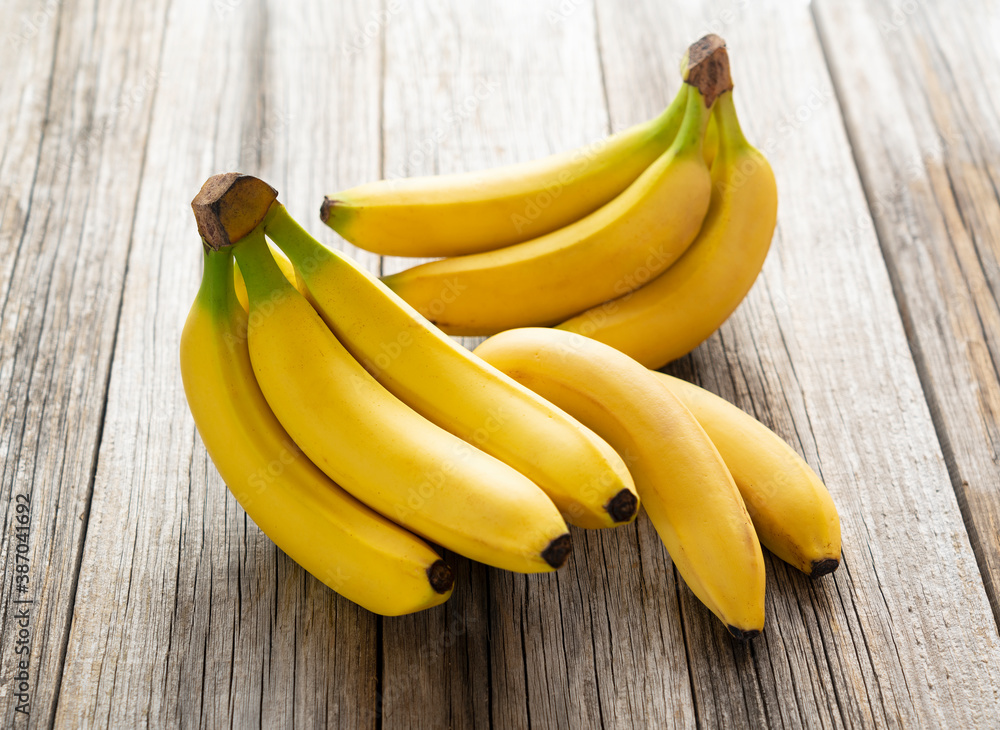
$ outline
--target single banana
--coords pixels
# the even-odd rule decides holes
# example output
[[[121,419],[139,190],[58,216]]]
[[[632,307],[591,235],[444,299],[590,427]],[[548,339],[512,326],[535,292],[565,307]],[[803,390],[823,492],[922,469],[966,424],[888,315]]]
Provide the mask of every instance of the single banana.
[[[321,208],[321,219],[351,243],[363,249],[387,255],[428,257],[455,256],[488,251],[536,238],[585,217],[620,194],[669,147],[679,129],[684,110],[684,99],[680,93],[660,116],[587,146],[540,159],[486,170],[454,174],[395,179],[369,183],[327,196]],[[715,153],[715,129],[712,123],[706,134],[705,155],[709,166]]]
[[[707,211],[711,190],[709,172],[702,157],[701,140],[709,114],[705,99],[699,90],[685,83],[687,102],[685,118],[672,146],[618,197],[588,216],[545,236],[497,250],[429,262],[386,277],[382,280],[414,308],[451,335],[489,335],[512,327],[553,324],[638,286],[633,282],[646,271],[654,276],[674,262],[693,241]]]
[[[550,571],[564,563],[572,544],[564,521],[550,499],[527,477],[423,418],[382,387],[343,347],[306,299],[285,279],[267,248],[262,228],[257,228],[235,245],[234,251],[246,281],[250,304],[248,341],[254,371],[265,398],[288,433],[313,462],[361,501],[401,525],[450,550],[495,567],[522,572]]]
[[[452,594],[453,572],[426,543],[357,501],[316,468],[294,444],[270,410],[256,382],[246,342],[247,316],[233,292],[233,260],[231,250],[214,251],[206,247],[203,281],[181,336],[180,357],[184,389],[200,435],[220,474],[246,513],[276,545],[315,577],[340,594],[367,609],[383,615],[402,615],[440,604]]]
[[[385,388],[431,421],[526,475],[547,493],[568,522],[584,528],[610,527],[634,519],[639,504],[630,474],[622,459],[606,442],[571,417],[479,359],[428,322],[377,279],[344,256],[323,246],[305,231],[277,201],[265,219],[265,233],[293,260],[308,298],[341,343]]]
[[[777,193],[774,175],[764,156],[747,142],[740,128],[731,92],[720,95],[713,109],[720,135],[719,150],[712,168],[713,190],[707,216],[697,239],[672,266],[641,288],[601,304],[560,324],[558,328],[586,335],[617,348],[653,370],[690,352],[713,333],[729,317],[750,290],[766,258],[776,223]]]
[[[739,492],[718,450],[692,414],[654,374],[621,352],[583,336],[545,328],[526,328],[503,332],[483,342],[474,352],[502,371],[559,406],[604,437],[627,461],[645,508],[679,572],[694,594],[739,638],[748,638],[762,631],[764,620],[765,568],[758,538]]]
[[[741,493],[761,543],[781,559],[815,578],[837,570],[841,553],[841,535],[839,517],[831,496],[822,481],[803,459],[780,437],[754,418],[726,400],[695,385],[662,373],[654,373],[690,410],[719,450]]]
[[[272,255],[287,280],[301,290],[292,264],[279,248],[270,243],[269,245]],[[241,305],[245,311],[248,311],[249,306],[245,283],[239,269],[238,264],[234,264],[234,273],[235,293]]]

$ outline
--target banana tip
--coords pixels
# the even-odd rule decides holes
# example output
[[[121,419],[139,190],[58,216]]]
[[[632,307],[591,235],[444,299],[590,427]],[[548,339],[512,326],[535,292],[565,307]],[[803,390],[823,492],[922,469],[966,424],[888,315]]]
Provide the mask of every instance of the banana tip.
[[[743,630],[732,625],[728,625],[727,628],[731,636],[736,639],[741,641],[746,642],[760,635],[761,631],[756,629],[748,630]]]
[[[434,591],[440,594],[447,593],[452,587],[454,583],[454,573],[444,560],[438,559],[427,569],[427,573],[430,584]]]
[[[605,508],[615,522],[628,522],[635,516],[638,505],[638,500],[635,494],[629,489],[621,489],[607,504]]]
[[[552,540],[542,553],[542,557],[548,565],[555,569],[561,567],[565,562],[572,550],[572,539],[568,532]]]
[[[327,196],[325,196],[320,210],[320,215],[321,221],[325,224],[329,224],[329,220],[332,212],[338,203],[338,201]]]
[[[839,560],[834,558],[827,558],[823,559],[812,561],[810,575],[813,578],[817,578],[835,571],[839,566]]]

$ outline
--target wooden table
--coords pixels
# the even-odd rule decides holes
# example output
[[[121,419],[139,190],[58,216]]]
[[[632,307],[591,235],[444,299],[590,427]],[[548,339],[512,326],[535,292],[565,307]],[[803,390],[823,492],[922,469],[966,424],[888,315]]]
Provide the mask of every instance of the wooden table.
[[[1000,3],[935,0],[701,1],[471,0],[147,0],[9,0],[0,48],[0,429],[3,581],[0,587],[0,724],[4,727],[528,727],[997,727],[1000,722],[1000,375],[1000,122]],[[710,30],[728,39],[743,127],[774,164],[780,191],[779,224],[765,270],[743,306],[709,342],[669,369],[735,401],[789,440],[824,477],[841,511],[845,559],[836,574],[813,582],[769,555],[766,633],[748,645],[737,644],[679,581],[647,518],[613,532],[575,532],[575,556],[557,575],[523,577],[455,559],[458,585],[449,604],[414,616],[383,620],[338,597],[279,552],[238,507],[207,458],[183,399],[177,340],[200,277],[200,247],[188,203],[208,175],[235,168],[272,181],[291,211],[326,243],[347,247],[316,218],[322,194],[380,177],[457,171],[524,160],[583,144],[658,113],[676,92],[679,56],[688,43]],[[354,251],[367,266],[387,273],[405,264]]]

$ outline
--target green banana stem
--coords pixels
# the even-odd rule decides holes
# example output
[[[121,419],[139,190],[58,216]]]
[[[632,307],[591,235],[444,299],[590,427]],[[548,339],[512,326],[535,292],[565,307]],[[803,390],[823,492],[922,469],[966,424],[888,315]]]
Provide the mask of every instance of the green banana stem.
[[[314,238],[290,215],[282,204],[275,202],[264,223],[265,234],[283,251],[302,274],[307,276],[315,270],[317,264],[323,261],[337,258],[337,254],[329,249]]]
[[[204,270],[196,301],[202,308],[219,316],[227,316],[233,307],[239,307],[233,284],[233,260],[232,251],[228,248],[217,250],[206,244],[203,248],[203,254]]]
[[[704,135],[711,113],[711,107],[705,103],[705,99],[697,88],[686,84],[683,86],[687,91],[685,114],[679,130],[672,146],[675,155],[696,151],[701,156],[704,139]]]
[[[720,95],[713,108],[713,113],[719,130],[720,144],[720,153],[725,149],[732,150],[750,146],[742,130],[736,111],[732,91]]]
[[[259,225],[232,247],[234,252],[246,285],[251,311],[270,300],[274,300],[297,292],[287,280],[274,260],[264,236],[264,225]]]
[[[671,141],[675,138],[683,122],[687,103],[687,85],[683,84],[673,100],[663,112],[649,122],[652,137],[661,139],[666,142]]]

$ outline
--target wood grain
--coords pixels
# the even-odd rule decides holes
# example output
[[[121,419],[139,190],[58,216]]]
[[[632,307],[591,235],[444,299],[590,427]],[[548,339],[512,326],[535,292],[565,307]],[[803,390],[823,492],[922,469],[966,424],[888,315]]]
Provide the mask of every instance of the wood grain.
[[[960,12],[942,2],[819,2],[816,10],[784,2],[559,0],[469,3],[449,0],[280,3],[276,0],[159,0],[144,4],[12,0],[0,56],[0,414],[0,494],[5,510],[0,549],[0,722],[1,726],[554,727],[985,727],[1000,716],[999,547],[996,457],[998,291],[996,166],[1000,75],[992,39],[1000,25],[998,6],[980,0]],[[185,405],[177,359],[178,336],[198,282],[200,253],[188,202],[209,174],[235,168],[265,177],[304,226],[374,270],[393,271],[413,262],[378,258],[348,246],[316,220],[323,194],[377,178],[460,171],[533,158],[586,143],[659,113],[677,91],[679,57],[688,43],[711,30],[729,40],[741,120],[748,135],[772,159],[781,195],[778,230],[763,275],[733,318],[695,353],[669,368],[739,404],[793,443],[828,483],[842,514],[845,562],[835,575],[813,582],[768,555],[767,631],[750,645],[737,645],[680,581],[648,520],[607,532],[574,531],[575,555],[559,573],[525,578],[453,557],[458,586],[449,604],[409,618],[378,619],[335,595],[278,551],[237,506],[207,457]],[[31,717],[15,715],[17,495],[30,495]]]
[[[257,3],[225,5],[173,3],[166,25],[164,79],[153,115],[146,170],[139,199],[103,439],[57,718],[59,726],[268,726],[374,727],[376,723],[376,618],[339,597],[281,554],[238,507],[207,457],[188,415],[179,375],[177,348],[183,320],[198,285],[200,248],[189,205],[202,180],[226,167],[263,173],[278,184],[321,199],[320,177],[335,185],[340,169],[361,177],[376,174],[377,120],[364,106],[345,103],[353,96],[319,84],[327,68],[339,67],[341,88],[378,86],[379,58],[343,65],[337,40],[375,5],[314,3],[294,13]],[[339,120],[335,138],[355,139],[356,146],[319,144],[307,153],[316,120]],[[288,84],[300,84],[294,98],[282,94]],[[263,63],[262,49],[271,47],[274,63]],[[300,68],[313,68],[313,81]]]
[[[778,230],[763,274],[746,302],[720,332],[674,369],[745,407],[792,442],[824,477],[841,511],[845,563],[833,577],[811,582],[772,558],[768,567],[768,623],[763,640],[746,647],[733,646],[685,588],[680,594],[697,718],[707,726],[817,725],[850,726],[973,726],[997,707],[1000,678],[996,630],[920,386],[876,238],[868,229],[844,247],[834,236],[848,220],[868,212],[810,12],[804,4],[708,2],[669,8],[653,1],[621,5],[599,1],[599,30],[613,124],[627,124],[650,115],[649,99],[666,69],[674,69],[685,43],[712,29],[727,39],[731,53],[737,105],[747,134],[769,157],[777,175],[780,197]]]
[[[816,6],[816,15],[877,230],[958,498],[990,597],[995,619],[1000,622],[1000,473],[998,466],[1000,383],[996,362],[1000,341],[1000,253],[996,242],[1000,233],[1000,200],[997,193],[997,171],[1000,164],[1000,126],[997,113],[1000,55],[993,40],[1000,27],[1000,5],[994,2],[970,4],[962,14],[946,3],[821,3]],[[851,245],[855,229],[847,229],[841,240]]]
[[[606,134],[607,122],[590,4],[561,23],[555,20],[560,2],[469,3],[458,0],[432,0],[403,4],[384,26],[385,60],[383,134],[383,175],[389,178],[468,171],[532,159],[587,143]],[[446,608],[383,623],[384,727],[482,727],[492,720],[500,727],[553,723],[595,725],[599,715],[593,701],[573,703],[565,671],[529,679],[538,686],[525,687],[525,652],[542,652],[534,660],[538,669],[549,669],[548,660],[563,654],[557,593],[558,579],[507,575],[449,555],[460,572],[456,592]],[[561,705],[556,715],[539,715],[526,703],[526,693],[543,703],[554,697]],[[519,628],[525,612],[554,612],[525,637]],[[419,260],[383,257],[383,274],[411,266]],[[577,681],[591,695],[594,683],[592,664]],[[478,340],[468,338],[461,341],[471,346]]]
[[[0,435],[3,463],[0,490],[4,507],[2,619],[0,634],[0,726],[48,725],[53,718],[83,539],[131,232],[161,48],[164,3],[83,2],[15,3],[5,18],[5,38],[0,56],[3,64],[3,172],[0,235],[0,396],[4,404]],[[26,543],[16,538],[17,506],[29,498],[31,508]],[[14,590],[17,568],[27,566],[25,592]],[[22,681],[27,683],[27,699],[16,696]],[[28,712],[15,711],[24,702]]]

